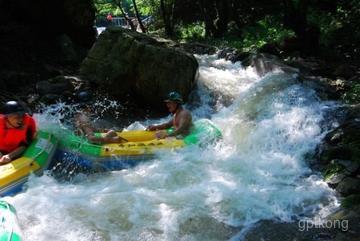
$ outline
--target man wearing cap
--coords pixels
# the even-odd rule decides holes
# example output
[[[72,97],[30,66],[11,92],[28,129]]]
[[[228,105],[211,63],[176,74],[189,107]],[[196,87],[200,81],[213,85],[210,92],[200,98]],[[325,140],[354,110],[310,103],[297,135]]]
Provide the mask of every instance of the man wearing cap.
[[[26,113],[25,108],[16,101],[8,101],[4,107],[3,114],[0,114],[0,164],[4,164],[10,162],[21,155],[25,151],[26,147],[30,144],[34,137],[36,132],[36,125],[34,119],[30,115]]]
[[[158,125],[152,125],[147,128],[147,130],[152,131],[157,131],[156,136],[161,139],[172,136],[179,136],[177,135],[185,136],[189,134],[192,126],[192,117],[191,112],[183,108],[182,103],[183,105],[183,99],[181,95],[177,92],[171,92],[166,100],[164,100],[169,111],[169,112],[173,114],[173,118],[169,121],[165,123]],[[169,133],[163,130],[174,127],[174,132]]]

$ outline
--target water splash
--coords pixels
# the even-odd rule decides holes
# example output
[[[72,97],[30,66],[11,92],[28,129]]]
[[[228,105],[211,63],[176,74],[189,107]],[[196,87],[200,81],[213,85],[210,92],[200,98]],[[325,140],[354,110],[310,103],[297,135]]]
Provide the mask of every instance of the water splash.
[[[196,118],[209,117],[222,129],[224,138],[219,142],[206,148],[191,147],[175,152],[162,152],[155,158],[131,169],[87,176],[80,175],[71,182],[61,183],[48,176],[30,179],[28,191],[8,200],[17,206],[20,222],[28,240],[228,240],[242,229],[261,219],[279,219],[283,221],[290,221],[297,217],[317,215],[324,215],[334,206],[338,205],[333,193],[321,179],[308,168],[306,157],[309,153],[313,152],[332,124],[326,114],[335,110],[334,103],[319,101],[315,92],[298,83],[296,75],[276,71],[263,77],[258,77],[252,68],[243,68],[240,63],[233,64],[224,60],[216,60],[215,56],[197,56],[200,66],[200,76],[197,90],[188,106]],[[157,120],[141,120],[129,128],[140,127]],[[48,124],[48,118],[41,122],[42,114],[37,117],[43,125]]]

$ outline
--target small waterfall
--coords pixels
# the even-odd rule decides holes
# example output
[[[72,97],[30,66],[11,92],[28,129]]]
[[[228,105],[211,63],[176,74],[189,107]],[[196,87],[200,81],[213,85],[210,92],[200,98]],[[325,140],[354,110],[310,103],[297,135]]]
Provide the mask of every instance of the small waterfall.
[[[298,82],[296,74],[275,70],[260,78],[251,67],[243,68],[240,62],[233,63],[211,56],[196,56],[200,64],[200,75],[197,88],[187,106],[193,113],[195,118],[209,118],[222,130],[224,139],[205,148],[190,147],[177,151],[163,151],[156,157],[130,169],[90,175],[79,174],[69,182],[61,182],[48,175],[30,178],[27,191],[9,199],[17,208],[19,218],[26,240],[172,240],[228,240],[257,221],[267,219],[290,221],[300,217],[324,216],[338,204],[333,192],[322,180],[320,176],[309,169],[307,159],[333,124],[329,117],[336,109],[336,103],[323,101],[318,98],[315,92]],[[36,116],[43,127],[54,126],[44,112]],[[140,127],[159,120],[140,120],[129,128]]]

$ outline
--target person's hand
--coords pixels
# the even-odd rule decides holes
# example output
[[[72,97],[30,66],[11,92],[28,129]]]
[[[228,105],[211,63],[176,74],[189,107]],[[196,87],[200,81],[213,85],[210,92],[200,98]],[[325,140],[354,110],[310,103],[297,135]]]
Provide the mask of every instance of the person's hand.
[[[155,131],[156,129],[156,125],[151,125],[147,127],[146,130],[149,131]]]
[[[157,131],[155,134],[157,139],[163,139],[167,137],[168,137],[168,135],[166,131],[162,130],[163,131]]]
[[[0,164],[5,164],[12,161],[12,160],[9,155],[4,155],[0,157]]]
[[[106,132],[105,136],[108,137],[117,137],[117,132],[116,132],[113,130],[106,130]]]

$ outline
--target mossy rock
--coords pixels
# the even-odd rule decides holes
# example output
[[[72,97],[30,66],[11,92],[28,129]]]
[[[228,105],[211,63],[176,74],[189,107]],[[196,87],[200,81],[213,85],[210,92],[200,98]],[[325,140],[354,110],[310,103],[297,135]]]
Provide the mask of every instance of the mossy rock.
[[[337,185],[336,190],[344,196],[348,196],[354,194],[359,194],[360,192],[360,179],[352,177],[346,177]]]
[[[345,169],[349,174],[350,175],[356,175],[358,172],[360,168],[360,163],[357,161],[348,160],[334,159],[336,160],[332,160],[331,163],[336,164],[338,164],[344,167]]]
[[[360,103],[360,84],[354,84],[349,91],[346,92],[342,97],[345,102],[348,103],[352,104],[356,104]]]
[[[112,27],[107,29],[101,34],[81,66],[80,71],[81,76],[91,81],[96,84],[102,89],[114,97],[121,100],[127,100],[129,95],[134,100],[146,107],[151,106],[163,110],[163,99],[172,91],[179,91],[183,96],[185,101],[195,85],[198,72],[198,64],[194,56],[188,53],[175,49],[172,45],[171,41],[159,40],[137,32],[117,27]]]
[[[344,198],[341,203],[341,206],[345,208],[350,208],[355,206],[359,206],[360,204],[360,194],[354,194]]]
[[[333,175],[339,174],[345,170],[344,166],[335,163],[331,163],[330,166],[329,164],[323,174],[325,178],[325,181],[329,181],[335,176]]]
[[[327,146],[322,152],[320,156],[320,162],[323,164],[328,164],[331,160],[336,159],[352,159],[352,152],[353,152],[350,146],[346,145],[338,145],[334,146]]]

